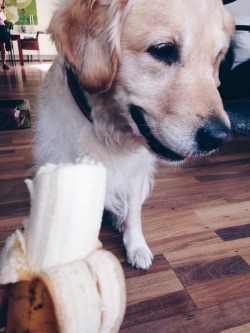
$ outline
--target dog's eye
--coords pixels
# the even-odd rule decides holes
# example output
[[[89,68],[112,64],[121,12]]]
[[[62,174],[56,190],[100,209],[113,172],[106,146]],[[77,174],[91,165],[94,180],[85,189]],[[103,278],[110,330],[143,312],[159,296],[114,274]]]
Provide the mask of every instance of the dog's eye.
[[[177,47],[172,43],[161,43],[161,44],[150,46],[147,51],[147,52],[157,60],[164,62],[168,65],[171,65],[179,60],[179,53]]]

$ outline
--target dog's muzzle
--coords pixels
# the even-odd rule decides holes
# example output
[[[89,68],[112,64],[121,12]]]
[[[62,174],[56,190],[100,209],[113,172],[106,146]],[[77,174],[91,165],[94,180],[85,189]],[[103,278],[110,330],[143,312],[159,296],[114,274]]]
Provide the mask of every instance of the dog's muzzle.
[[[215,119],[210,119],[210,121],[199,128],[196,132],[195,141],[197,146],[196,151],[193,152],[192,156],[199,156],[210,152],[217,149],[222,145],[230,141],[232,137],[230,128],[225,125],[220,121]],[[144,118],[143,109],[137,106],[133,105],[130,108],[130,112],[133,120],[136,124],[141,134],[144,138],[146,142],[149,149],[160,158],[168,161],[175,162],[179,162],[185,159],[185,156],[181,156],[176,153],[168,148],[159,141],[152,133],[149,126]]]
[[[145,139],[150,150],[154,153],[160,158],[168,161],[177,162],[181,161],[185,158],[177,154],[162,144],[152,133],[144,117],[143,113],[143,109],[137,106],[131,104],[130,111],[132,118],[136,124],[141,134]]]

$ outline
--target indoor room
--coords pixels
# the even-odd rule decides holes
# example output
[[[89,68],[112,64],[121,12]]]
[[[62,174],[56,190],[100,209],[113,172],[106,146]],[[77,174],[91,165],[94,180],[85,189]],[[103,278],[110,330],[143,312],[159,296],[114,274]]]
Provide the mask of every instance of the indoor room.
[[[83,333],[250,333],[250,0],[244,0],[180,0],[60,0],[0,0],[0,56],[0,332]]]

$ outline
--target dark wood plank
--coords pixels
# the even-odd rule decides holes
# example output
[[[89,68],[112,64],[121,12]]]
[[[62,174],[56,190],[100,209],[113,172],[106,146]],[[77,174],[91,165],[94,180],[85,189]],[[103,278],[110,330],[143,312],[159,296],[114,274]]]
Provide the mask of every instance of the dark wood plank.
[[[196,284],[202,283],[215,280],[218,280],[224,277],[228,277],[248,273],[250,272],[250,265],[244,260],[239,256],[224,258],[210,262],[206,262],[190,266],[179,267],[175,269],[175,272],[182,283],[185,287],[192,286]]]
[[[146,333],[217,333],[230,328],[240,326],[249,323],[249,319],[250,297],[243,296],[241,299],[235,300],[200,310],[195,308],[187,313],[182,313],[179,311],[177,315],[163,318],[152,321],[145,320],[143,323],[131,326],[120,331],[123,333],[139,333],[137,332]],[[247,331],[243,333],[249,332]]]
[[[7,155],[11,154],[14,154],[15,152],[15,150],[2,150],[4,151],[0,151],[0,155],[4,155],[9,154]]]
[[[193,301],[185,290],[178,292],[162,296],[151,300],[138,303],[136,305],[128,306],[126,312],[126,316],[121,328],[121,332],[129,332],[128,328],[153,321],[171,317],[178,313],[183,315],[188,313],[193,310],[197,309]],[[143,332],[142,330],[139,332]]]
[[[247,225],[243,225],[226,228],[215,230],[216,234],[224,241],[228,241],[233,240],[250,237],[250,224],[245,224]]]
[[[3,219],[21,216],[23,217],[28,216],[30,207],[30,203],[28,199],[27,201],[15,202],[7,204],[0,204],[0,220]]]

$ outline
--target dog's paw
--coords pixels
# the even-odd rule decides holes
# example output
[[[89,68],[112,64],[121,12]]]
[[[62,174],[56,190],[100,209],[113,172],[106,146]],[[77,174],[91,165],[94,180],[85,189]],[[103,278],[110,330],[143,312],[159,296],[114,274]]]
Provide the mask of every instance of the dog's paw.
[[[127,252],[127,260],[129,264],[138,269],[149,269],[149,268],[152,264],[153,259],[153,255],[148,246],[146,245],[138,248],[136,248]]]

